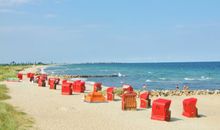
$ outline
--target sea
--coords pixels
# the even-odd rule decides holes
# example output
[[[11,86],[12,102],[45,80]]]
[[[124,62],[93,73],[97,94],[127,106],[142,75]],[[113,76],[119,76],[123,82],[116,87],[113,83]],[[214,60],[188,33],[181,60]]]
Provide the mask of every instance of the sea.
[[[104,85],[107,86],[120,87],[124,84],[128,84],[132,85],[136,89],[142,89],[143,85],[147,85],[147,88],[151,90],[159,90],[176,89],[177,85],[181,90],[184,85],[188,85],[189,89],[196,90],[220,90],[220,62],[190,62],[182,63],[184,62],[178,63],[96,63],[74,64],[70,64],[58,65],[45,68],[45,72],[49,74],[60,75],[84,75],[95,76],[88,78],[84,78],[80,79],[89,82],[100,82]],[[104,76],[102,77],[95,77],[97,76]],[[112,78],[111,75],[115,75]],[[73,78],[69,80],[74,80]]]

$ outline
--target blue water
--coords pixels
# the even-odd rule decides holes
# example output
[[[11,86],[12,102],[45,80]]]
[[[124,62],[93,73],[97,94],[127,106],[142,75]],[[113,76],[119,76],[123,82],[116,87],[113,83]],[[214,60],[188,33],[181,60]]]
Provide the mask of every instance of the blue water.
[[[183,85],[188,85],[190,89],[220,89],[220,62],[195,62],[193,63],[115,63],[93,64],[74,64],[55,66],[46,68],[45,70],[47,73],[51,73],[65,75],[65,74],[72,75],[108,75],[117,74],[120,76],[118,77],[90,78],[87,79],[87,81],[101,82],[107,86],[114,86],[119,87],[123,84],[131,84],[134,88],[138,89],[142,88],[143,84],[147,84],[149,89],[175,89],[177,83],[181,89]]]

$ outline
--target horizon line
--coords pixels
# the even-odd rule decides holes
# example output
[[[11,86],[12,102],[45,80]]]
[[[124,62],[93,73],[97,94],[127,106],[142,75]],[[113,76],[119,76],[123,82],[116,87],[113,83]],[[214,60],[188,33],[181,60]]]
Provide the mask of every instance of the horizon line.
[[[113,61],[109,62],[101,62],[103,61],[97,62],[65,62],[61,63],[51,62],[50,63],[42,62],[40,63],[47,64],[111,64],[109,63],[114,64],[114,63],[117,64],[124,64],[129,63],[127,64],[132,63],[215,63],[220,62],[220,61],[215,60],[217,61],[212,60],[214,61],[158,61],[142,62],[117,62]],[[16,62],[16,64],[35,64],[35,62]],[[10,62],[8,63],[0,63],[0,65],[10,64]]]

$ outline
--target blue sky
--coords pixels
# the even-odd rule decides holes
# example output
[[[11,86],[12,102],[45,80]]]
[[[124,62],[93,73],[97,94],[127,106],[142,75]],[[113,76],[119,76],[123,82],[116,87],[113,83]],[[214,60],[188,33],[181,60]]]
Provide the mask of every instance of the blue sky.
[[[32,62],[36,61],[66,63],[93,62],[165,62],[188,61],[220,61],[220,0],[125,0],[47,0],[0,0],[0,63],[6,63],[11,61],[22,62]]]

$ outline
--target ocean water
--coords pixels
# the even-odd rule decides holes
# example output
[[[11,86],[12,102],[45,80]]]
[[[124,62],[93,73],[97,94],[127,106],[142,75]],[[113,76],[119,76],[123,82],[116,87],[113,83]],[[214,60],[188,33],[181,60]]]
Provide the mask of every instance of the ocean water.
[[[90,64],[71,64],[55,66],[49,67],[45,69],[46,72],[52,74],[67,75],[65,74],[72,75],[119,75],[116,77],[111,77],[91,78],[83,79],[83,80],[95,82],[102,82],[104,85],[109,86],[121,87],[124,84],[128,84],[132,85],[136,89],[141,89],[144,84],[147,84],[148,88],[152,90],[157,89],[161,90],[164,89],[175,89],[177,84],[181,90],[184,85],[188,85],[190,89],[209,89],[211,90],[216,89],[220,89],[220,62],[194,62],[192,63],[106,63],[100,64],[102,63]]]

